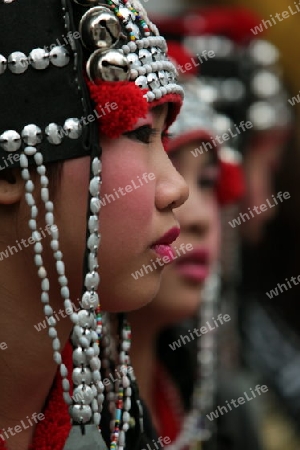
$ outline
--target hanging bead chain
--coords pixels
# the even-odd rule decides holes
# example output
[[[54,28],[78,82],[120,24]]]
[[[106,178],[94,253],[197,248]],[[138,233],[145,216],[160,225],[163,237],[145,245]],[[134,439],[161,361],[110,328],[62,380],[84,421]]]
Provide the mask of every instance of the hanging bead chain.
[[[126,433],[130,427],[132,419],[130,415],[132,393],[135,389],[136,402],[139,412],[138,418],[141,432],[144,432],[143,407],[139,397],[138,389],[133,368],[130,364],[130,359],[129,352],[131,345],[131,328],[124,314],[119,314],[120,324],[119,329],[121,330],[119,342],[118,363],[115,370],[119,374],[123,374],[122,379],[123,395],[121,390],[119,377],[114,380],[114,392],[112,384],[106,385],[107,395],[106,397],[109,403],[109,410],[114,418],[111,422],[111,428],[113,447],[114,449],[118,444],[118,450],[122,450],[125,446],[125,437]],[[109,363],[114,359],[112,355],[116,353],[114,348],[115,344],[110,331],[110,318],[108,313],[103,313],[103,349],[102,354],[107,356],[103,358],[102,365],[105,370],[106,375],[108,378],[112,371],[112,365]],[[116,428],[116,418],[120,417],[116,410],[122,408],[121,401],[123,404],[122,425],[121,429],[118,422]],[[118,437],[112,435],[118,433]]]
[[[210,411],[213,407],[216,385],[217,363],[218,345],[218,336],[216,332],[214,333],[208,333],[202,336],[198,341],[198,349],[197,360],[198,370],[197,379],[199,380],[198,385],[198,391],[199,395],[194,397],[194,407],[201,411],[204,419],[206,412]],[[220,296],[220,283],[219,268],[215,268],[205,284],[202,306],[200,310],[200,329],[208,321],[218,313],[218,303]],[[207,425],[207,423],[203,432],[206,436],[207,440],[211,434]]]
[[[45,205],[46,211],[46,228],[51,232],[51,246],[53,250],[56,261],[56,268],[59,275],[59,281],[61,285],[61,294],[64,299],[65,312],[70,314],[74,320],[72,303],[69,298],[68,281],[64,273],[64,264],[62,261],[63,254],[59,251],[58,234],[58,230],[54,223],[53,204],[49,199],[49,192],[48,187],[49,181],[46,175],[46,168],[43,164],[43,159],[42,154],[33,146],[40,142],[37,137],[30,136],[27,142],[30,146],[24,148],[24,153],[20,157],[21,175],[25,182],[25,199],[31,211],[31,218],[29,221],[29,227],[32,232],[32,237],[36,242],[34,249],[35,254],[34,259],[35,263],[38,268],[38,275],[41,280],[41,301],[44,306],[44,311],[49,327],[48,332],[49,336],[52,340],[52,345],[54,353],[53,357],[55,362],[60,366],[60,370],[64,392],[63,394],[65,402],[70,405],[72,400],[69,394],[70,385],[67,377],[68,373],[66,366],[62,363],[62,359],[60,351],[61,347],[60,341],[57,335],[56,324],[56,320],[53,315],[53,310],[49,303],[49,293],[50,285],[46,270],[44,266],[42,255],[43,247],[40,242],[41,236],[37,228],[37,224],[36,219],[38,214],[38,210],[33,196],[33,192],[35,187],[33,182],[30,178],[30,173],[28,169],[28,160],[27,156],[33,156],[37,165],[37,172],[40,176],[41,192],[41,197]]]
[[[113,419],[111,421],[111,443],[110,450],[115,450],[119,441],[120,435],[120,425],[123,406],[123,398],[124,392],[123,394],[122,380],[118,378],[114,380],[115,386],[115,390],[114,398],[115,400],[113,407],[110,403],[110,411],[112,414]],[[115,363],[115,372],[118,373],[118,369],[120,369],[120,366],[116,360]],[[120,353],[120,341],[117,346]],[[111,340],[110,344],[113,342]],[[111,399],[113,398],[111,395]]]
[[[197,340],[197,381],[193,393],[190,411],[185,418],[179,435],[173,443],[165,447],[168,450],[181,450],[196,442],[209,440],[211,436],[212,432],[207,426],[205,419],[205,413],[211,411],[213,407],[216,382],[215,378],[216,370],[216,366],[217,338],[209,333]],[[199,329],[214,316],[220,292],[220,279],[218,270],[214,270],[206,282],[201,296],[202,300],[199,312]]]
[[[99,341],[101,337],[101,325],[99,319],[100,309],[97,291],[99,285],[100,279],[98,272],[98,262],[97,258],[100,241],[99,228],[100,197],[101,173],[101,162],[98,158],[94,158],[91,167],[93,177],[90,182],[89,191],[91,196],[90,201],[90,207],[91,215],[88,221],[88,230],[90,234],[87,241],[87,247],[89,251],[88,260],[88,272],[85,277],[84,284],[86,290],[83,294],[81,302],[81,309],[78,313],[78,324],[74,326],[72,341],[74,346],[73,357],[73,381],[78,386],[74,389],[73,404],[69,411],[74,421],[83,424],[89,422],[93,416],[93,423],[99,426],[101,419],[101,414],[103,403],[103,392],[104,388],[101,378],[100,368],[101,368]]]
[[[116,402],[115,422],[112,437],[112,445],[111,450],[114,450],[118,443],[118,450],[124,450],[125,444],[125,432],[129,429],[131,401],[132,390],[130,386],[130,379],[128,376],[129,351],[131,346],[131,329],[123,313],[118,316],[120,323],[119,352],[119,359],[117,367],[118,372],[122,374],[122,378],[118,382],[118,392]],[[123,414],[121,413],[124,408]],[[122,420],[122,427],[121,424],[121,418]]]
[[[99,307],[98,297],[95,291],[99,283],[97,256],[100,239],[98,232],[98,217],[100,206],[99,200],[101,163],[98,158],[94,158],[92,165],[93,177],[90,183],[90,190],[91,198],[90,207],[93,214],[89,221],[89,228],[90,234],[87,245],[90,250],[89,261],[89,267],[90,273],[86,274],[85,283],[86,291],[83,295],[81,307],[84,308],[75,314],[70,298],[62,252],[59,249],[59,235],[57,227],[54,223],[53,203],[49,201],[48,178],[46,174],[46,168],[43,164],[43,156],[34,146],[40,143],[39,128],[31,130],[25,141],[28,145],[20,157],[20,163],[22,176],[25,181],[25,199],[31,210],[31,218],[29,222],[29,227],[32,231],[32,238],[37,242],[34,246],[35,256],[35,263],[38,268],[38,274],[41,279],[41,300],[44,305],[44,310],[49,326],[49,335],[53,341],[54,360],[60,367],[65,402],[70,406],[72,419],[80,423],[86,423],[90,421],[93,413],[94,424],[99,425],[101,418],[102,403],[97,404],[103,392],[103,385],[101,381],[98,336],[96,331],[97,323],[95,316],[95,307]],[[74,369],[73,374],[73,381],[76,386],[72,400],[69,393],[70,387],[67,368],[63,363],[60,351],[61,344],[56,331],[56,321],[53,315],[53,310],[49,303],[49,281],[42,257],[43,246],[40,242],[41,236],[37,228],[36,220],[38,212],[33,195],[34,184],[30,178],[27,156],[33,156],[37,165],[37,171],[40,176],[41,190],[41,197],[46,209],[45,220],[51,234],[51,247],[54,253],[59,282],[66,312],[74,323],[73,344],[78,347],[74,349],[73,356]]]
[[[139,412],[138,421],[139,419],[139,426],[142,434],[144,431],[144,412],[142,404],[140,400],[138,387],[137,382],[133,368],[131,364],[130,356],[131,340],[131,327],[127,319],[126,315],[123,315],[123,329],[122,333],[123,341],[121,346],[121,350],[119,356],[121,364],[125,364],[127,367],[127,374],[129,381],[130,385],[125,389],[125,395],[123,419],[123,426],[122,428],[125,432],[129,429],[131,420],[130,414],[129,412],[131,408],[131,401],[133,390],[135,391],[136,404],[137,404]]]
[[[129,369],[132,369],[130,365],[130,359],[129,354],[131,346],[131,328],[127,320],[126,316],[123,316],[122,336],[121,349],[119,356],[120,366],[121,364],[120,371],[124,374],[123,378],[124,396],[124,410],[122,418],[123,423],[122,428],[123,433],[129,430],[130,417],[131,401],[132,393],[132,389],[130,385]],[[118,450],[122,450],[120,446]]]

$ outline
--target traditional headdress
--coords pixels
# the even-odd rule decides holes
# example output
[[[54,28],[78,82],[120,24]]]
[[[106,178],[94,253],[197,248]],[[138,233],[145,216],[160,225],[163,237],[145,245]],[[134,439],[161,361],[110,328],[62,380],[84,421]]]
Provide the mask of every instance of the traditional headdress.
[[[99,131],[110,137],[117,137],[133,128],[138,118],[146,115],[149,106],[170,102],[168,124],[174,119],[182,102],[183,90],[176,82],[176,69],[166,56],[167,46],[154,24],[150,22],[144,9],[137,0],[104,0],[100,2],[92,0],[33,0],[29,1],[16,0],[0,3],[0,102],[3,110],[0,127],[0,157],[4,160],[10,158],[10,167],[20,167],[25,184],[26,199],[30,212],[29,228],[34,240],[34,259],[41,284],[41,299],[49,327],[49,335],[52,340],[55,361],[60,367],[64,400],[68,404],[73,427],[64,449],[107,448],[99,429],[104,393],[100,370],[101,364],[99,352],[100,344],[106,348],[107,339],[102,339],[108,328],[103,325],[97,291],[99,284],[98,264],[101,169]],[[74,312],[70,296],[59,239],[59,231],[55,224],[55,206],[50,199],[48,186],[47,163],[87,156],[91,157],[87,220],[87,242],[84,260],[84,274],[80,311]],[[71,399],[69,374],[60,352],[61,348],[49,296],[49,279],[43,263],[43,249],[40,232],[37,228],[38,210],[33,193],[37,188],[32,180],[30,167],[35,168],[40,180],[40,195],[45,207],[45,222],[51,233],[51,243],[64,306],[74,325],[72,336],[74,393]],[[111,391],[109,399],[113,413],[111,435],[111,449],[125,447],[125,433],[129,426],[131,403],[130,376],[127,372],[128,358],[127,352],[130,345],[130,331],[126,323],[123,329],[119,355],[123,373],[116,395]],[[105,352],[103,365],[108,364],[109,352]],[[105,105],[110,105],[110,111],[104,110]]]
[[[237,126],[242,121],[251,121],[252,128],[242,132],[239,137],[239,150],[244,149],[249,138],[256,131],[269,131],[281,133],[290,132],[291,122],[291,112],[287,102],[287,94],[282,81],[278,63],[279,59],[279,53],[275,46],[264,39],[261,35],[257,36],[256,28],[260,23],[260,18],[251,11],[245,8],[235,7],[205,7],[192,10],[184,17],[158,19],[157,22],[165,35],[170,38],[180,40],[192,54],[195,61],[201,60],[201,79],[203,83],[213,86],[216,90],[215,106],[219,112],[228,115]],[[207,57],[209,50],[213,56]]]
[[[201,70],[201,65],[200,68],[195,66],[190,70],[183,74],[180,78],[185,95],[185,99],[179,116],[169,129],[170,135],[167,148],[168,153],[177,149],[183,144],[194,141],[207,141],[206,145],[202,145],[200,149],[195,149],[195,157],[199,157],[207,151],[212,151],[217,154],[220,167],[220,175],[217,187],[217,195],[221,205],[231,204],[236,202],[244,195],[244,178],[241,165],[242,160],[237,151],[237,139],[232,139],[229,146],[227,142],[222,144],[217,142],[216,136],[225,133],[231,125],[231,121],[226,115],[218,113],[214,106],[217,95],[215,88],[199,80],[196,76]],[[184,67],[192,60],[193,54],[181,44],[172,41],[168,42],[169,56],[176,66]]]

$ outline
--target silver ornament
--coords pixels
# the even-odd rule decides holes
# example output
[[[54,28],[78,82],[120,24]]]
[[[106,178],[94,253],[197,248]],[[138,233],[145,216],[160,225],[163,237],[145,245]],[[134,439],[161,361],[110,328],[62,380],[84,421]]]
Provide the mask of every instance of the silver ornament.
[[[103,50],[107,50],[116,44],[120,38],[121,30],[121,26],[117,17],[107,8],[101,6],[92,8],[85,13],[80,22],[79,31],[84,45],[92,50],[96,48]]]
[[[126,58],[121,50],[111,50],[103,52],[100,50],[96,50],[90,57],[87,63],[87,73],[91,81],[99,80],[108,81],[125,81],[129,80],[130,76],[130,67],[128,62]]]

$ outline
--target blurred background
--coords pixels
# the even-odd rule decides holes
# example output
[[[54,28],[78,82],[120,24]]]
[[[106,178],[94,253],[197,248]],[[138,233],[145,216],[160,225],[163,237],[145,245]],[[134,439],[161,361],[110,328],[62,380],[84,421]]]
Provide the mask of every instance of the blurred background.
[[[254,14],[259,25],[269,22],[256,37],[249,29],[245,44],[249,48],[256,39],[264,39],[275,46],[265,48],[259,56],[262,60],[260,66],[243,65],[249,56],[246,52],[240,66],[244,68],[240,75],[252,70],[253,79],[266,67],[265,60],[272,57],[275,48],[279,51],[274,71],[280,80],[280,102],[275,104],[273,110],[254,108],[251,113],[253,121],[257,120],[259,130],[240,144],[246,179],[246,192],[244,200],[233,209],[228,209],[224,215],[223,252],[222,258],[224,281],[223,305],[230,305],[236,318],[230,334],[222,338],[220,367],[234,369],[242,374],[245,389],[255,386],[254,382],[269,386],[268,394],[260,398],[252,412],[253,428],[261,436],[262,450],[300,450],[300,286],[291,278],[300,276],[300,100],[300,89],[300,4],[293,0],[224,0],[220,1],[176,0],[144,0],[150,14],[161,19],[164,25],[172,17],[184,23],[181,31],[173,32],[166,26],[170,38],[185,41],[191,27],[195,28],[195,17],[201,22],[201,10],[195,14],[195,8],[214,8],[215,19],[222,16],[226,7],[228,14],[234,16],[237,8],[244,8]],[[251,217],[234,230],[228,226],[228,221],[276,196],[280,192],[289,192],[290,198],[260,216]],[[271,90],[275,79],[256,77],[256,90],[264,97],[264,92]],[[246,24],[241,23],[238,14],[230,32],[220,25],[220,35],[235,36]],[[265,122],[273,111],[277,124],[266,131],[259,127],[259,122]],[[215,79],[233,76],[226,65],[219,64]],[[239,109],[241,117],[249,117],[251,99]],[[289,12],[285,19],[280,15],[285,11]],[[200,71],[207,76],[204,64]],[[282,20],[278,20],[278,12]]]

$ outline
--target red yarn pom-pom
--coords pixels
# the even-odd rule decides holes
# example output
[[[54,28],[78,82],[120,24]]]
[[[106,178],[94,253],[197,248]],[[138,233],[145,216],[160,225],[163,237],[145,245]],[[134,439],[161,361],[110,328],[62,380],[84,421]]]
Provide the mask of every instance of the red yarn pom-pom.
[[[132,130],[138,119],[146,117],[148,110],[148,102],[143,96],[148,90],[143,90],[132,82],[126,81],[124,82],[100,82],[98,85],[88,81],[91,98],[97,104],[95,108],[100,126],[100,132],[111,138],[117,138],[126,131]]]

